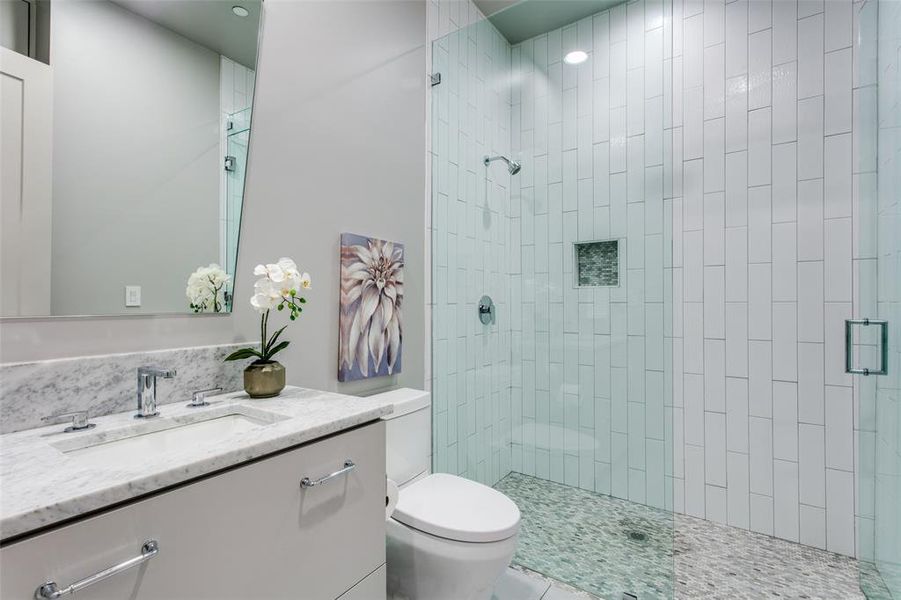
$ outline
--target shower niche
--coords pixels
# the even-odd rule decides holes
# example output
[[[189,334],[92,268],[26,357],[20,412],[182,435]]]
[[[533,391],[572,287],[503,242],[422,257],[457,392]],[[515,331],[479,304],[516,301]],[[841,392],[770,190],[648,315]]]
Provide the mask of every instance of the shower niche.
[[[575,267],[574,271],[575,279],[575,287],[618,287],[620,283],[620,241],[616,239],[584,242],[575,242],[573,246]]]

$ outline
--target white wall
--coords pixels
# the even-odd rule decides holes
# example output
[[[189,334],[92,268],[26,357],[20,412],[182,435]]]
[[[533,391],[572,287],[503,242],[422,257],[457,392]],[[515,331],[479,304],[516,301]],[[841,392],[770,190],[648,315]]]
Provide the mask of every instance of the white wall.
[[[424,380],[423,338],[424,174],[421,146],[425,137],[424,104],[425,4],[399,1],[320,3],[277,0],[266,3],[241,245],[234,315],[218,316],[0,320],[0,361],[12,361],[255,340],[259,321],[247,303],[254,282],[250,271],[255,263],[290,254],[315,278],[304,315],[285,332],[294,345],[279,357],[287,365],[289,382],[328,390],[357,391],[397,384],[422,387]],[[381,236],[406,243],[404,370],[399,376],[337,386],[338,240],[342,231]]]
[[[291,382],[321,389],[355,391],[397,383],[417,387],[424,385],[423,329],[424,311],[424,230],[422,143],[425,135],[423,96],[427,77],[423,74],[425,18],[425,4],[405,2],[350,2],[332,3],[275,1],[267,4],[258,73],[238,273],[249,273],[255,264],[290,255],[313,276],[314,288],[301,318],[285,332],[293,345],[283,353]],[[339,238],[342,231],[368,235],[405,243],[405,280],[403,372],[397,376],[338,385],[336,381],[337,365]],[[255,337],[259,317],[246,306],[252,291],[253,277],[240,278],[236,285],[235,318],[237,331],[247,337]]]
[[[54,85],[52,293],[52,315],[176,312],[188,311],[184,290],[188,275],[199,266],[219,260],[219,184],[221,165],[219,142],[219,58],[218,54],[110,2],[65,0],[54,3],[51,38]],[[142,286],[142,307],[126,309],[124,302],[125,285]]]

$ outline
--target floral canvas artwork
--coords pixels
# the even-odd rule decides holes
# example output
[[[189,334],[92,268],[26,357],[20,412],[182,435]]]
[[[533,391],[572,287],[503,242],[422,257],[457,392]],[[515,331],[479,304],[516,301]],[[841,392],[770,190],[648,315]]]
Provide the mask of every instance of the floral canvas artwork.
[[[403,334],[402,321],[404,251],[403,244],[346,233],[341,235],[340,260],[341,264],[340,283],[339,350],[338,380],[343,382],[400,373]]]

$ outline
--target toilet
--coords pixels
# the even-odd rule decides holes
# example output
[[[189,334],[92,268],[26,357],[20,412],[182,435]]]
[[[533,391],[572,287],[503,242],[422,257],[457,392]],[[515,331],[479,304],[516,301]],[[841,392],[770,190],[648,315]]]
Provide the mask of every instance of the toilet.
[[[503,494],[485,485],[454,475],[430,472],[431,434],[430,394],[419,390],[400,389],[385,393],[394,403],[394,412],[386,418],[386,465],[389,490],[397,485],[396,507],[386,517],[387,584],[388,598],[398,600],[486,600],[491,598],[495,583],[509,565],[515,552],[520,524],[520,512],[515,503]]]

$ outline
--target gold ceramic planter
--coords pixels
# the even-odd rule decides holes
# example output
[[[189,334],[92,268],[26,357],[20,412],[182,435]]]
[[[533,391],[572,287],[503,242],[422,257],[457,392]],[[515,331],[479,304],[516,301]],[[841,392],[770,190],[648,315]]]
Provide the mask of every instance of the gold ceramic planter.
[[[279,395],[286,385],[285,367],[277,361],[263,363],[253,363],[244,369],[244,389],[251,398],[267,398]]]

